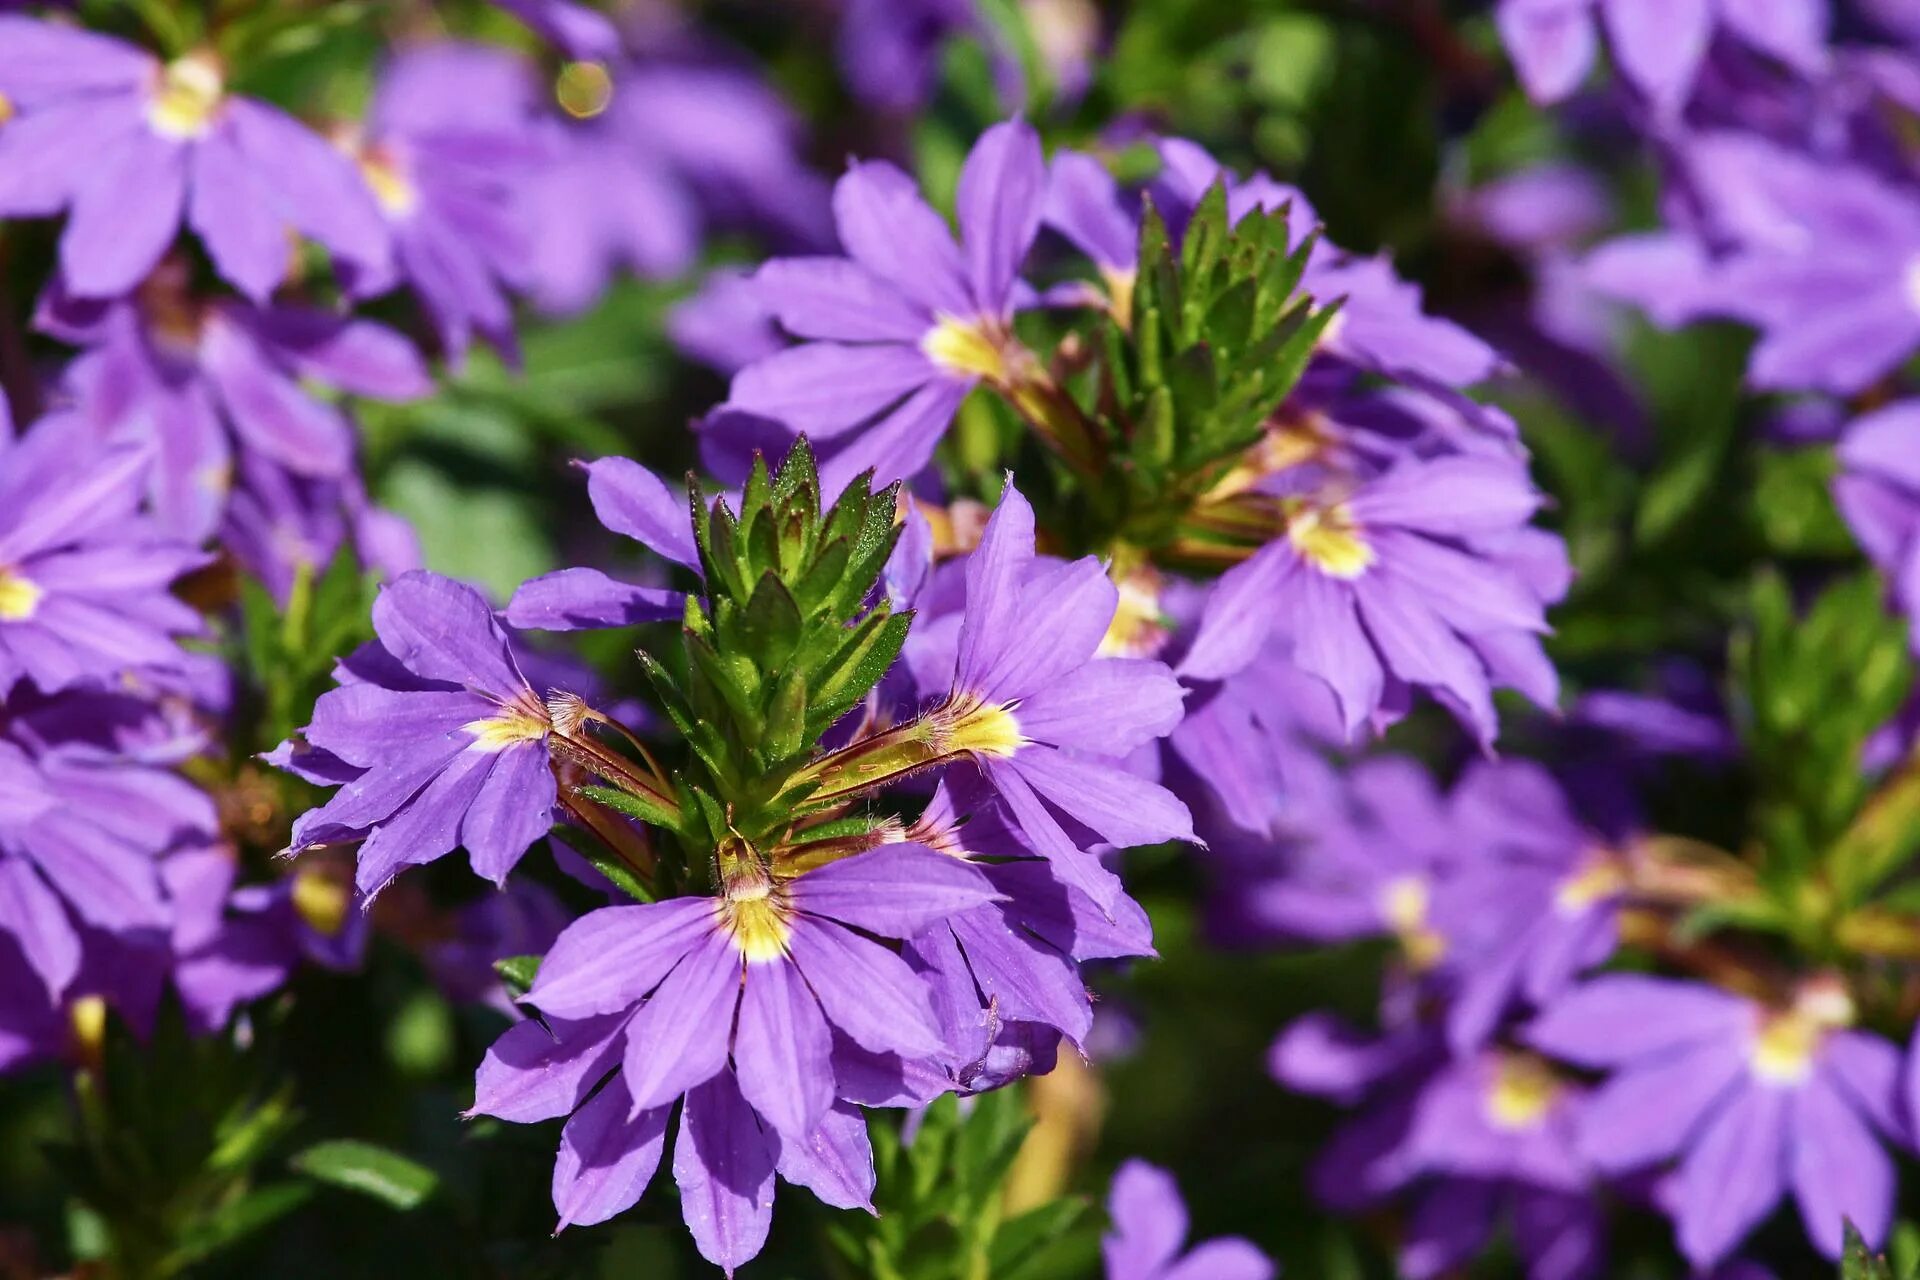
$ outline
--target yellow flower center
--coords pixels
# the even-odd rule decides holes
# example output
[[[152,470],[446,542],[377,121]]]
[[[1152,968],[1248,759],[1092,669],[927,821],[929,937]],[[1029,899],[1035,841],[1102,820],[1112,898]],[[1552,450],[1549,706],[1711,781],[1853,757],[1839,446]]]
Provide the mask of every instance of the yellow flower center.
[[[345,926],[351,901],[347,886],[318,868],[302,868],[294,874],[290,898],[293,908],[303,921],[316,932],[325,936],[337,936]]]
[[[12,98],[0,91],[0,126],[4,126],[14,118],[16,111]]]
[[[497,715],[468,723],[462,727],[476,738],[468,749],[489,753],[501,751],[517,744],[542,738],[549,732],[550,726],[544,718],[534,716],[513,707],[506,707]]]
[[[403,218],[411,214],[418,205],[418,192],[396,157],[382,149],[372,149],[359,156],[359,167],[366,182],[383,211],[394,218]]]
[[[791,932],[788,907],[769,882],[764,879],[732,887],[717,906],[721,920],[744,959],[749,963],[765,963],[784,957]]]
[[[1560,883],[1555,896],[1556,907],[1566,914],[1577,914],[1593,904],[1619,895],[1626,887],[1626,872],[1616,857],[1604,851],[1592,853],[1574,874]]]
[[[1348,580],[1360,577],[1374,562],[1375,555],[1343,503],[1322,507],[1300,502],[1289,512],[1287,535],[1295,551],[1328,576]]]
[[[33,617],[44,594],[44,589],[11,569],[0,567],[0,622],[21,622]]]
[[[190,54],[167,64],[162,70],[159,82],[148,108],[147,116],[150,126],[161,135],[177,139],[197,138],[206,132],[224,96],[224,80],[218,64],[210,54]]]
[[[1008,370],[1004,352],[982,320],[966,321],[950,316],[944,316],[922,337],[921,346],[928,358],[943,369],[966,376],[1001,382],[1008,382]]]
[[[1011,706],[997,704],[963,703],[934,716],[936,750],[943,754],[968,753],[979,756],[1011,757],[1029,741],[1022,732]]]
[[[1770,1016],[1762,1023],[1752,1046],[1750,1064],[1752,1074],[1760,1080],[1777,1085],[1798,1085],[1810,1077],[1814,1057],[1825,1038],[1828,1028],[1822,1021],[1802,1009]]]
[[[1446,954],[1445,938],[1428,926],[1427,920],[1430,903],[1430,892],[1427,883],[1417,876],[1407,875],[1390,881],[1380,895],[1380,909],[1385,922],[1396,935],[1409,962],[1417,969],[1426,969],[1437,963]]]
[[[1535,1128],[1548,1113],[1560,1092],[1561,1083],[1544,1061],[1531,1054],[1509,1053],[1502,1055],[1493,1075],[1485,1100],[1485,1114],[1494,1127],[1509,1131]]]
[[[555,97],[562,110],[575,119],[589,119],[604,113],[613,98],[613,83],[605,66],[596,62],[569,62],[561,70],[555,82]]]

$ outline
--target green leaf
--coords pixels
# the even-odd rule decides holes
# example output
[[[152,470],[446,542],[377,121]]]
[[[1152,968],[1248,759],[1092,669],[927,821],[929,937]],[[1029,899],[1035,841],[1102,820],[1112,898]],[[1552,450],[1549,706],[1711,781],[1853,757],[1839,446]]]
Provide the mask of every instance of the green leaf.
[[[313,1145],[291,1159],[292,1168],[322,1182],[378,1199],[396,1210],[409,1211],[424,1203],[438,1189],[439,1179],[433,1171],[389,1149],[353,1139],[337,1139]]]
[[[543,956],[537,955],[521,955],[497,959],[493,967],[516,997],[523,995],[534,985]]]
[[[1894,1280],[1891,1268],[1883,1256],[1872,1255],[1853,1223],[1848,1218],[1843,1225],[1843,1253],[1840,1280]]]

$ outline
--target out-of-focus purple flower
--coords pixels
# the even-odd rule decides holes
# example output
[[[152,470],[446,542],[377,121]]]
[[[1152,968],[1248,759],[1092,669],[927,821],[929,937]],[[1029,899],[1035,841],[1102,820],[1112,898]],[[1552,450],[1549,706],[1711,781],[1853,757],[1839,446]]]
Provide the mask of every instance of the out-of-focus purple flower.
[[[57,999],[69,989],[83,965],[82,929],[163,941],[172,922],[156,859],[178,842],[204,837],[217,826],[212,800],[171,770],[134,759],[106,742],[106,727],[153,719],[153,712],[125,695],[75,692],[37,701],[18,697],[0,711],[0,920],[0,931],[12,936],[50,996]]]
[[[515,1018],[521,1014],[507,997],[493,963],[501,959],[545,953],[566,927],[570,917],[560,901],[538,884],[523,878],[510,880],[505,888],[459,908],[454,914],[453,936],[429,943],[423,950],[424,963],[438,988],[452,1000],[462,1002],[491,1002]]]
[[[1861,416],[1848,428],[1838,450],[1844,470],[1834,481],[1834,494],[1843,516],[1868,556],[1886,576],[1892,597],[1902,612],[1914,623],[1909,641],[1920,652],[1920,400],[1905,400]]]
[[[174,917],[170,941],[173,959],[172,978],[192,1027],[206,1033],[224,1027],[240,1005],[274,992],[303,959],[339,971],[358,966],[369,930],[365,915],[354,909],[353,891],[343,868],[304,865],[283,878],[263,884],[237,885],[237,861],[231,848],[207,842],[175,852],[160,868]]]
[[[1600,31],[1604,30],[1612,56],[1622,75],[1663,114],[1675,114],[1686,104],[1712,39],[1719,31],[1806,75],[1817,75],[1826,68],[1829,6],[1821,0],[1670,0],[1651,4],[1638,0],[1500,0],[1495,19],[1523,86],[1535,101],[1551,102],[1566,98],[1580,86],[1595,62]]]
[[[841,72],[855,96],[871,105],[903,112],[926,103],[932,95],[946,43],[957,36],[984,30],[974,0],[847,0],[840,22],[837,52]]]
[[[256,452],[297,475],[341,479],[351,472],[356,436],[339,406],[315,397],[301,384],[306,380],[375,399],[402,400],[424,395],[431,385],[417,351],[399,334],[372,322],[301,307],[256,308],[234,301],[204,302],[187,297],[173,269],[166,268],[134,297],[100,304],[75,299],[58,286],[42,301],[37,323],[45,331],[88,348],[64,375],[78,413],[104,441],[135,441],[150,453],[149,504],[163,530],[194,543],[214,533],[227,502],[236,453]]]
[[[750,365],[735,376],[727,408],[777,422],[810,438],[823,452],[822,485],[836,490],[855,474],[876,466],[882,483],[912,475],[924,466],[966,394],[983,379],[1005,383],[1014,375],[1008,361],[1027,358],[1010,331],[1020,267],[1037,233],[1045,191],[1045,165],[1037,134],[1026,124],[1009,121],[986,130],[965,162],[958,189],[959,244],[907,175],[884,161],[857,162],[834,188],[834,212],[847,257],[775,259],[752,277],[764,305],[803,344]]]
[[[342,685],[320,696],[304,736],[308,745],[360,771],[323,806],[302,816],[295,824],[291,849],[362,839],[355,882],[369,898],[406,867],[431,861],[464,844],[476,872],[500,884],[528,847],[550,829],[557,792],[547,745],[552,726],[546,706],[521,673],[503,629],[478,591],[451,580],[417,570],[384,587],[373,608],[376,641],[346,660],[336,674]]]
[[[1679,152],[1687,191],[1701,211],[1695,224],[1613,240],[1594,252],[1585,267],[1595,289],[1642,307],[1655,322],[1669,327],[1703,316],[1726,316],[1752,324],[1762,333],[1747,372],[1752,385],[1765,390],[1816,390],[1851,396],[1893,370],[1920,345],[1920,195],[1864,168],[1835,159],[1815,159],[1755,136],[1714,131],[1690,137]]]
[[[571,924],[547,955],[526,1000],[546,1017],[515,1026],[490,1050],[476,1081],[475,1111],[523,1123],[569,1114],[552,1183],[561,1227],[603,1221],[636,1202],[659,1164],[672,1105],[685,1096],[673,1161],[685,1219],[703,1256],[730,1271],[759,1252],[770,1224],[775,1171],[838,1207],[870,1207],[874,1172],[863,1119],[852,1102],[888,1101],[901,1086],[900,1068],[884,1064],[938,1053],[943,1043],[924,982],[896,953],[869,937],[904,938],[994,899],[990,882],[959,860],[896,843],[784,880],[773,880],[749,850],[722,866],[722,895],[601,909]]]
[[[1183,1253],[1189,1226],[1186,1207],[1170,1174],[1158,1167],[1134,1158],[1115,1171],[1107,1206],[1112,1229],[1102,1240],[1106,1280],[1269,1280],[1277,1273],[1273,1263],[1248,1240],[1227,1236],[1206,1241]]]
[[[1852,1002],[1838,984],[1811,981],[1787,1008],[1773,1008],[1697,983],[1633,975],[1598,977],[1552,1004],[1524,1033],[1529,1044],[1577,1066],[1612,1072],[1590,1097],[1581,1122],[1580,1150],[1606,1173],[1648,1169],[1679,1158],[1667,1205],[1684,1255],[1703,1270],[1725,1259],[1791,1188],[1810,1240],[1831,1259],[1840,1257],[1843,1220],[1852,1220],[1871,1246],[1883,1243],[1892,1221],[1895,1172],[1882,1139],[1906,1146],[1912,1141],[1902,1112],[1900,1052],[1877,1035],[1848,1029]]]
[[[692,264],[705,224],[764,233],[780,244],[810,249],[829,240],[825,182],[799,160],[797,117],[751,71],[722,60],[675,55],[622,62],[561,101],[570,119],[549,121],[544,141],[550,158],[521,190],[522,213],[532,240],[528,282],[534,300],[547,311],[574,312],[598,299],[615,269],[630,269],[645,277],[672,276]]]
[[[147,277],[169,248],[183,219],[198,235],[220,273],[256,302],[263,302],[284,278],[292,261],[289,234],[297,231],[327,246],[360,290],[375,291],[390,281],[392,248],[371,196],[349,163],[322,139],[271,106],[226,92],[225,70],[210,52],[192,52],[168,63],[110,37],[25,18],[0,16],[0,88],[16,114],[0,135],[0,213],[23,218],[71,213],[60,243],[61,267],[70,289],[84,298],[125,295]]]
[[[505,351],[513,350],[512,308],[506,289],[524,287],[532,246],[514,193],[531,178],[540,153],[533,128],[535,90],[530,67],[504,51],[451,42],[417,47],[400,54],[384,71],[362,132],[348,144],[391,230],[397,270],[423,300],[447,352],[458,359],[475,335]]]
[[[1193,838],[1190,813],[1172,792],[1123,768],[1121,757],[1169,733],[1179,723],[1184,690],[1165,665],[1156,661],[1098,656],[1117,608],[1117,590],[1101,565],[1091,557],[1069,563],[1035,558],[1033,510],[1010,481],[978,547],[965,562],[965,610],[959,626],[950,693],[929,715],[937,751],[968,753],[1003,802],[1012,821],[1066,883],[1085,892],[1101,910],[1111,910],[1121,895],[1119,880],[1056,817],[1119,847]]]
[[[421,552],[411,527],[400,517],[371,505],[357,476],[350,474],[339,480],[305,477],[289,472],[258,453],[241,454],[237,480],[217,537],[222,546],[284,605],[301,575],[312,577],[324,572],[349,537],[361,565],[388,580],[421,566]]]
[[[1381,1038],[1367,1038],[1325,1015],[1308,1015],[1283,1031],[1271,1048],[1268,1067],[1285,1087],[1363,1108],[1332,1140],[1315,1165],[1312,1184],[1319,1198],[1341,1211],[1357,1211],[1403,1193],[1413,1198],[1398,1266],[1410,1280],[1434,1280],[1479,1256],[1506,1219],[1531,1280],[1589,1280],[1604,1273],[1603,1229],[1588,1165],[1577,1149],[1576,1132],[1585,1104],[1584,1091],[1533,1054],[1498,1048],[1450,1061],[1432,1031],[1415,1025],[1400,1026]]]
[[[182,668],[187,663],[176,638],[201,631],[199,615],[169,592],[170,584],[206,559],[195,547],[164,538],[136,511],[146,455],[128,447],[93,453],[72,449],[73,438],[55,422],[46,422],[0,456],[0,697],[22,679],[49,693],[83,683],[105,684],[133,672]]]

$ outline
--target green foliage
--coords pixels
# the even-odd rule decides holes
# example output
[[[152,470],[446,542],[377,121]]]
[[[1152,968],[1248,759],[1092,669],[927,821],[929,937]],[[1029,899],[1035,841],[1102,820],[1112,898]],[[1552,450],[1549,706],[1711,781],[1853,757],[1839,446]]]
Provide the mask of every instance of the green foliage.
[[[161,1280],[175,1275],[261,1229],[304,1202],[308,1188],[297,1182],[260,1182],[260,1167],[300,1121],[287,1086],[269,1081],[258,1058],[241,1052],[223,1037],[194,1039],[175,1001],[164,1003],[151,1038],[142,1045],[116,1017],[108,1019],[99,1042],[97,1067],[80,1072],[73,1081],[80,1125],[73,1142],[52,1147],[45,1154],[85,1212],[86,1234],[73,1241],[78,1253],[96,1258],[114,1275],[134,1280]]]
[[[307,1147],[289,1162],[294,1169],[321,1182],[371,1197],[398,1211],[407,1211],[418,1207],[434,1193],[438,1185],[437,1175],[418,1163],[389,1150],[357,1140],[337,1139]]]
[[[963,1102],[945,1095],[926,1110],[909,1142],[891,1122],[871,1123],[877,1177],[876,1218],[836,1218],[827,1233],[855,1275],[884,1280],[1077,1280],[1094,1268],[1101,1218],[1087,1201],[1069,1196],[1009,1217],[1004,1211],[1007,1177],[1032,1125],[1019,1089],[1004,1089]]]
[[[1911,679],[1904,624],[1886,614],[1879,578],[1865,573],[1834,583],[1803,610],[1797,609],[1786,582],[1776,573],[1762,573],[1751,590],[1747,624],[1734,639],[1731,674],[1739,696],[1738,723],[1753,759],[1757,792],[1753,832],[1767,855],[1762,873],[1783,889],[1803,879],[1822,859],[1841,849],[1841,889],[1853,895],[1884,879],[1899,859],[1851,852],[1837,843],[1861,810],[1875,783],[1861,768],[1861,752],[1868,737],[1898,709]]]
[[[1876,1255],[1870,1252],[1861,1236],[1850,1220],[1844,1225],[1844,1246],[1839,1280],[1916,1280],[1920,1275],[1920,1269],[1909,1267],[1897,1271],[1885,1255]]]
[[[1192,216],[1176,248],[1159,213],[1149,208],[1143,221],[1130,306],[1118,306],[1097,333],[1098,375],[1083,389],[1083,412],[1097,427],[1110,467],[1078,498],[1100,534],[1088,538],[1090,546],[1117,539],[1148,549],[1164,548],[1183,533],[1204,540],[1233,539],[1215,524],[1202,529],[1190,521],[1195,506],[1261,437],[1270,419],[1298,380],[1321,335],[1337,314],[1337,305],[1319,305],[1297,292],[1315,237],[1291,244],[1288,208],[1256,210],[1230,222],[1224,181],[1215,183]]]
[[[337,656],[348,653],[373,635],[369,616],[378,584],[360,568],[352,548],[343,546],[318,576],[305,564],[296,568],[285,607],[281,608],[263,585],[248,576],[238,579],[240,618],[232,655],[257,701],[251,746],[256,751],[270,749],[307,722],[314,700],[330,683]]]

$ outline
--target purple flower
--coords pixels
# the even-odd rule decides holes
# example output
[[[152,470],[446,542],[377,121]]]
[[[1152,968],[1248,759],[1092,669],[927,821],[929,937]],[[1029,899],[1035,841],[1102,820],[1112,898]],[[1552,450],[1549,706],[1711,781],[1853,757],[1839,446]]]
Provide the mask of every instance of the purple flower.
[[[1894,601],[1909,619],[1920,619],[1920,400],[1904,400],[1861,416],[1849,426],[1837,452],[1844,469],[1834,482],[1835,498],[1858,542],[1887,578]],[[1910,639],[1920,651],[1920,625],[1915,626]]]
[[[1295,665],[1324,681],[1336,696],[1349,735],[1369,721],[1392,720],[1415,686],[1430,691],[1487,745],[1499,727],[1490,694],[1495,685],[1514,687],[1548,709],[1557,699],[1557,682],[1537,639],[1547,629],[1543,607],[1565,591],[1564,560],[1546,556],[1525,523],[1543,501],[1517,462],[1489,455],[1406,459],[1377,477],[1356,482],[1338,476],[1315,492],[1282,498],[1285,532],[1220,580],[1181,671],[1196,679],[1217,678],[1238,670],[1282,627]]]
[[[809,437],[823,452],[822,485],[836,491],[852,476],[877,465],[882,482],[909,476],[925,465],[961,402],[981,380],[1004,383],[1016,374],[1010,363],[1029,358],[1010,333],[1021,265],[1037,233],[1046,184],[1039,136],[1024,123],[1010,122],[986,130],[968,157],[958,187],[959,244],[907,175],[884,161],[857,162],[834,188],[834,213],[847,257],[776,258],[752,277],[765,307],[802,344],[750,365],[735,376],[727,408],[779,422]]]
[[[1576,1134],[1585,1092],[1532,1054],[1499,1048],[1448,1062],[1435,1035],[1421,1026],[1401,1026],[1380,1039],[1362,1038],[1332,1018],[1310,1014],[1283,1031],[1270,1050],[1269,1068],[1288,1088],[1350,1104],[1364,1100],[1364,1110],[1336,1134],[1317,1162],[1312,1176],[1318,1197],[1344,1212],[1362,1209],[1404,1192],[1413,1200],[1399,1254],[1399,1272],[1413,1280],[1427,1280],[1450,1273],[1481,1255],[1506,1219],[1531,1280],[1587,1280],[1605,1273],[1602,1226],[1587,1164],[1577,1149]]]
[[[1102,1239],[1106,1280],[1270,1280],[1277,1272],[1271,1261],[1248,1241],[1237,1237],[1213,1238],[1182,1254],[1188,1231],[1187,1211],[1174,1180],[1165,1170],[1134,1158],[1117,1169],[1109,1194],[1108,1211],[1113,1230]]]
[[[515,189],[531,179],[539,151],[532,128],[535,91],[528,65],[503,51],[451,42],[417,47],[400,55],[385,69],[362,133],[350,147],[392,233],[396,268],[421,298],[449,355],[460,359],[475,335],[503,350],[513,349],[513,316],[506,288],[523,286],[532,243],[521,221]]]
[[[1586,268],[1595,289],[1643,307],[1657,323],[1672,326],[1705,315],[1727,316],[1753,324],[1762,334],[1749,363],[1749,382],[1765,390],[1822,390],[1844,395],[1860,392],[1899,366],[1920,344],[1920,195],[1846,160],[1806,156],[1752,135],[1718,132],[1691,136],[1679,154],[1688,193],[1701,210],[1696,224],[1612,241],[1592,254]]]
[[[65,379],[81,416],[107,441],[132,440],[146,447],[152,458],[148,481],[150,507],[164,530],[183,539],[200,542],[216,529],[227,500],[234,454],[256,452],[293,474],[338,480],[350,474],[355,444],[354,429],[338,405],[315,397],[301,383],[309,380],[355,394],[398,401],[426,394],[431,385],[418,354],[400,335],[378,324],[301,307],[279,306],[262,309],[231,301],[207,303],[188,297],[174,268],[164,268],[133,298],[98,304],[75,300],[57,286],[43,301],[37,323],[43,330],[89,349],[70,366]]]
[[[893,940],[920,934],[944,917],[984,905],[995,897],[990,883],[964,862],[897,843],[782,880],[771,877],[752,850],[721,851],[721,895],[604,908],[573,922],[547,955],[526,1000],[547,1018],[518,1024],[491,1048],[476,1081],[475,1111],[523,1123],[573,1113],[563,1134],[552,1187],[561,1226],[601,1222],[635,1203],[658,1167],[672,1105],[685,1096],[673,1162],[685,1219],[703,1256],[730,1271],[759,1252],[770,1223],[775,1171],[837,1207],[871,1207],[872,1157],[856,1102],[886,1102],[903,1087],[903,1067],[885,1064],[939,1053],[943,1044],[925,983],[896,953],[867,935]]]
[[[83,930],[162,941],[173,922],[155,859],[179,842],[205,836],[217,827],[212,800],[169,769],[137,759],[110,742],[119,732],[153,720],[152,710],[121,694],[69,693],[45,700],[16,695],[0,708],[0,931],[13,939],[50,997],[57,999],[69,989],[84,964]]]
[[[934,91],[943,49],[951,38],[983,28],[974,0],[847,0],[840,22],[837,53],[842,75],[855,96],[871,105],[903,112],[926,103]]]
[[[787,344],[747,273],[723,268],[710,274],[698,291],[674,307],[668,318],[668,334],[681,354],[728,376],[751,364],[781,351]]]
[[[390,274],[390,245],[372,198],[345,157],[297,122],[264,103],[226,93],[225,70],[209,52],[191,53],[165,64],[143,51],[105,36],[24,18],[0,16],[0,89],[18,114],[0,133],[0,214],[30,218],[70,212],[60,244],[61,270],[74,293],[87,298],[125,295],[150,273],[170,246],[183,218],[203,242],[218,272],[255,301],[264,301],[288,273],[290,230],[309,236],[330,248],[361,289],[377,292]]]
[[[1677,113],[1691,97],[1695,79],[1716,30],[1722,30],[1749,47],[1810,76],[1825,70],[1829,6],[1821,0],[1656,0],[1501,0],[1495,19],[1525,89],[1536,101],[1553,103],[1577,90],[1595,61],[1599,26],[1604,28],[1614,60],[1624,77],[1663,114]]]
[[[908,837],[973,865],[1001,896],[998,901],[953,914],[909,942],[905,955],[927,975],[947,1047],[942,1064],[959,1090],[976,1091],[997,1087],[1016,1077],[1049,1070],[1054,1044],[1063,1036],[1082,1053],[1094,1023],[1093,1005],[1078,970],[1081,961],[1152,955],[1151,926],[1140,905],[1123,895],[1114,901],[1109,918],[1084,891],[1059,881],[1045,862],[1036,859],[982,786],[965,787],[956,799],[955,779],[944,780]]]
[[[1872,1034],[1848,1029],[1852,1002],[1836,984],[1810,982],[1789,1007],[1773,1008],[1697,983],[1633,975],[1598,977],[1554,1003],[1526,1029],[1526,1040],[1543,1052],[1580,1066],[1612,1073],[1593,1093],[1581,1122],[1581,1152],[1604,1172],[1627,1172],[1679,1160],[1669,1204],[1683,1254],[1703,1270],[1725,1259],[1791,1188],[1810,1239],[1827,1257],[1840,1257],[1843,1220],[1851,1220],[1872,1246],[1884,1241],[1892,1220],[1895,1173],[1881,1138],[1905,1146],[1911,1141],[1900,1108],[1900,1058],[1894,1046]]]
[[[1033,510],[1010,481],[979,545],[965,563],[965,601],[949,693],[929,715],[937,751],[968,753],[1003,802],[1014,825],[1066,883],[1086,893],[1101,910],[1111,911],[1121,894],[1119,881],[1061,821],[1120,847],[1193,838],[1190,814],[1172,792],[1125,769],[1120,758],[1170,732],[1180,721],[1183,691],[1167,666],[1154,660],[1099,657],[1118,604],[1117,588],[1092,556],[1069,563],[1035,557]]]
[[[164,539],[136,510],[145,455],[130,448],[92,455],[71,449],[72,437],[58,422],[46,421],[15,445],[0,452],[0,697],[22,679],[49,693],[82,683],[104,684],[127,673],[183,668],[187,660],[175,638],[202,630],[195,610],[170,594],[171,583],[206,559],[195,548]]]
[[[561,902],[538,883],[522,878],[510,880],[503,890],[462,906],[454,913],[452,935],[428,943],[421,954],[428,971],[441,991],[451,1000],[470,1003],[487,1002],[498,1005],[510,1016],[518,1018],[521,1012],[506,998],[493,962],[506,958],[544,953],[565,929],[570,917]]]
[[[240,565],[255,576],[284,607],[300,574],[316,576],[325,571],[349,537],[361,564],[388,580],[421,566],[421,551],[412,529],[401,517],[371,505],[357,476],[349,474],[338,481],[295,475],[257,453],[244,453],[239,460],[237,482],[218,533],[218,540]]]
[[[484,600],[471,587],[418,570],[385,587],[373,607],[376,640],[341,665],[339,687],[320,696],[304,736],[308,745],[361,772],[320,808],[303,815],[295,824],[291,849],[361,839],[356,884],[370,898],[408,866],[429,862],[464,844],[476,872],[500,884],[528,847],[549,830],[556,791],[548,744],[552,726],[545,703],[522,675],[505,633]]]

